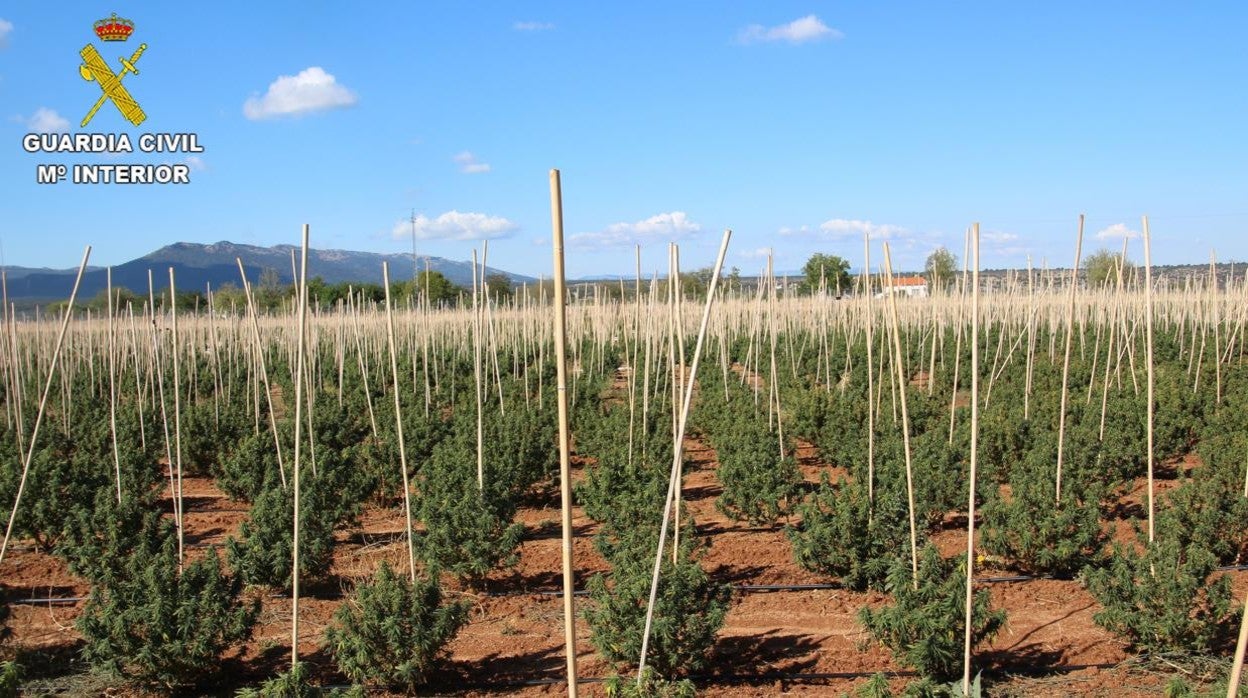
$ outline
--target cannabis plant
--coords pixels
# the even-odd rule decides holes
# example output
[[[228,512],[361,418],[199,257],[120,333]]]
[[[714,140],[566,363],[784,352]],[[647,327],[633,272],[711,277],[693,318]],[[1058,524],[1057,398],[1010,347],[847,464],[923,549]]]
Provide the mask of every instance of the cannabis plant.
[[[130,552],[125,561],[125,573],[95,587],[76,624],[84,639],[83,656],[94,665],[107,671],[171,687],[195,683],[212,677],[220,668],[219,657],[223,651],[249,638],[259,610],[258,601],[243,601],[241,579],[224,571],[215,550],[179,570],[175,541],[168,537],[163,540],[147,539]]]
[[[731,591],[728,585],[712,581],[693,556],[699,542],[690,532],[682,536],[681,550],[675,563],[670,555],[664,554],[646,663],[662,678],[672,679],[682,672],[695,671],[703,667],[727,612]],[[640,654],[657,539],[656,535],[643,545],[639,539],[629,539],[635,544],[619,547],[610,574],[595,574],[587,583],[592,604],[584,612],[591,629],[591,641],[605,659],[616,666],[634,666]]]
[[[459,440],[451,439],[436,446],[432,459],[424,465],[417,486],[421,496],[414,506],[416,515],[425,524],[425,533],[419,538],[419,552],[429,565],[447,571],[477,586],[496,568],[514,566],[518,560],[518,549],[524,528],[522,524],[512,523],[516,505],[511,495],[509,485],[487,470],[484,484],[478,482],[474,453]]]
[[[796,562],[806,570],[839,578],[844,587],[859,591],[869,588],[882,588],[889,570],[898,556],[909,549],[909,530],[908,507],[905,492],[895,486],[876,490],[874,506],[870,502],[866,486],[850,479],[834,485],[825,473],[817,490],[797,508],[800,524],[786,528]]]
[[[1229,577],[1210,578],[1217,564],[1213,554],[1195,544],[1184,548],[1174,537],[1164,537],[1149,545],[1142,555],[1128,548],[1116,547],[1107,566],[1101,569],[1089,568],[1083,572],[1084,583],[1104,608],[1092,617],[1097,624],[1122,637],[1139,650],[1150,652],[1183,651],[1201,653],[1210,651],[1227,637],[1233,618]]]
[[[1002,496],[991,497],[982,509],[983,517],[981,540],[984,550],[1007,560],[1019,569],[1030,573],[1063,575],[1072,574],[1098,559],[1106,541],[1099,522],[1100,485],[1093,484],[1085,488],[1076,480],[1066,480],[1061,498],[1056,497],[1055,482],[1046,462],[1028,461],[1017,466],[1010,480],[1011,490],[1008,500]]]
[[[966,566],[964,556],[945,560],[930,542],[921,553],[917,588],[913,584],[912,570],[908,560],[898,560],[889,572],[887,586],[893,597],[893,603],[876,610],[864,607],[859,613],[860,622],[876,640],[890,649],[897,660],[925,676],[940,679],[952,679],[961,669],[965,622]],[[988,590],[980,589],[974,593],[972,608],[972,647],[991,640],[1006,622],[1004,610],[992,610]]]
[[[425,681],[446,647],[466,621],[470,607],[469,601],[444,602],[442,590],[435,575],[413,582],[395,573],[384,561],[373,580],[356,588],[354,596],[339,608],[326,632],[326,642],[341,671],[354,682],[392,688],[412,692]]]
[[[673,680],[661,677],[648,665],[640,677],[632,676],[611,675],[604,682],[605,693],[608,698],[694,698],[696,691],[694,684],[688,679]]]
[[[791,452],[786,458],[780,458],[778,441],[761,420],[746,412],[743,419],[735,420],[735,429],[718,433],[715,442],[719,463],[717,474],[724,490],[715,503],[718,509],[731,518],[756,524],[771,523],[788,514],[793,499],[797,496],[802,478]]]

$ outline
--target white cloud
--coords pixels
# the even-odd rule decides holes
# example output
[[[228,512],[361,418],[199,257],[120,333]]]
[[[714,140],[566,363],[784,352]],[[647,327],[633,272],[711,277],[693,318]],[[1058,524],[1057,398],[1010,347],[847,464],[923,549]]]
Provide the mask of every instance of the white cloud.
[[[983,231],[980,235],[981,245],[981,255],[986,253],[1000,256],[1011,257],[1020,255],[1028,252],[1030,248],[1018,234],[1000,231]],[[986,245],[987,251],[982,249]]]
[[[462,212],[452,210],[431,219],[423,215],[416,216],[414,224],[410,219],[399,221],[392,229],[392,236],[397,239],[410,239],[414,226],[416,238],[424,240],[438,239],[443,240],[471,240],[492,239],[505,237],[519,228],[517,224],[503,217],[471,212]]]
[[[864,233],[876,240],[885,240],[909,236],[908,232],[904,227],[890,224],[876,224],[868,220],[847,219],[837,218],[828,220],[820,224],[816,232],[804,225],[797,229],[783,227],[778,230],[780,235],[805,235],[814,233],[824,238],[836,240],[853,239],[861,238]]]
[[[769,27],[757,24],[749,25],[740,32],[738,38],[741,43],[746,44],[762,42],[776,42],[780,41],[797,44],[826,39],[839,39],[844,37],[844,33],[829,27],[812,14],[785,24]]]
[[[739,257],[747,259],[766,259],[769,255],[776,256],[773,248],[769,247],[761,247],[753,249],[745,250],[738,253]]]
[[[54,110],[44,107],[40,107],[29,118],[21,119],[30,131],[40,133],[51,133],[68,132],[70,125],[69,121]]]
[[[1123,223],[1116,223],[1105,228],[1099,231],[1095,234],[1096,239],[1100,240],[1121,239],[1135,239],[1141,236],[1141,232],[1130,229]]]
[[[337,82],[335,77],[318,66],[312,66],[293,76],[282,75],[270,84],[267,91],[262,97],[252,95],[243,106],[244,115],[251,120],[259,120],[283,116],[295,116],[320,111],[351,106],[359,100],[353,92]]]
[[[9,35],[13,29],[13,24],[6,20],[0,18],[0,48],[7,48]]]
[[[193,171],[206,171],[208,168],[206,163],[203,158],[197,155],[190,155],[185,158],[185,164]]]
[[[457,154],[452,158],[455,163],[459,165],[461,173],[473,174],[490,172],[491,167],[488,163],[480,162],[474,154],[469,151],[464,151]]]
[[[578,233],[569,238],[569,246],[583,247],[623,246],[658,241],[668,241],[694,236],[702,230],[701,225],[689,219],[686,213],[680,211],[659,214],[635,223],[616,223],[599,232]]]
[[[520,31],[531,32],[553,30],[555,27],[554,23],[534,21],[518,21],[513,24],[513,30]]]

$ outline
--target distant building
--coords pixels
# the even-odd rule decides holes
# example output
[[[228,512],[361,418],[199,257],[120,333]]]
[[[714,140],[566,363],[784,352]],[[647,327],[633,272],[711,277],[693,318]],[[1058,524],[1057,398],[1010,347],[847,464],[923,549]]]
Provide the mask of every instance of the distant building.
[[[928,285],[926,280],[920,276],[897,276],[892,279],[891,290],[895,293],[909,297],[926,297],[928,294]],[[885,288],[884,292],[877,294],[876,298],[884,297],[890,288]]]

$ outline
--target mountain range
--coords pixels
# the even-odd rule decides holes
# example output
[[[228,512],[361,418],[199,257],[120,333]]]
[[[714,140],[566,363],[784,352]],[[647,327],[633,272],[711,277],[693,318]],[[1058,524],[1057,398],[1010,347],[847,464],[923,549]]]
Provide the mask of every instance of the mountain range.
[[[209,283],[216,289],[226,284],[242,285],[236,259],[241,259],[249,281],[255,284],[266,270],[275,271],[281,284],[290,284],[293,279],[292,252],[297,263],[300,250],[290,245],[263,247],[222,241],[213,244],[175,243],[112,268],[112,284],[142,295],[147,294],[149,270],[156,290],[168,287],[168,268],[174,268],[177,289],[203,291]],[[382,262],[388,262],[392,281],[411,279],[414,269],[411,253],[381,253],[309,249],[308,277],[320,277],[327,283],[382,283]],[[8,298],[27,302],[66,299],[71,293],[77,269],[6,267]],[[419,269],[440,272],[456,285],[470,286],[473,278],[472,264],[431,256],[417,258]],[[107,271],[100,267],[88,267],[81,284],[79,298],[89,298],[106,289]],[[505,274],[515,284],[537,281],[530,277],[487,267],[486,274]]]

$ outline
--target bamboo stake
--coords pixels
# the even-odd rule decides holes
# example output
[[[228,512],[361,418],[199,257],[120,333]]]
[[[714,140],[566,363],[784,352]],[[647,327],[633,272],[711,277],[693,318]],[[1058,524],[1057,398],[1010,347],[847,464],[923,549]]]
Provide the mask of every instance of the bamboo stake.
[[[383,282],[385,289],[388,348],[392,375],[392,384],[395,407],[395,417],[403,485],[405,524],[405,531],[409,556],[409,570],[412,583],[416,583],[416,571],[414,557],[414,545],[412,531],[412,517],[410,497],[410,488],[403,427],[395,342],[395,338],[388,267],[388,262],[383,261]]]
[[[1248,646],[1248,593],[1245,597],[1244,611],[1241,616],[1241,621],[1232,668],[1229,676],[1226,697],[1231,698],[1238,697],[1245,657],[1245,651]]]
[[[647,654],[665,542],[674,497],[675,481],[678,465],[683,457],[683,439],[692,398],[693,381],[690,381],[685,389],[676,439],[676,446],[671,469],[654,565],[643,635],[637,680],[639,686],[644,674]],[[714,301],[716,288],[731,235],[731,230],[725,230],[709,286],[698,336],[690,368],[690,375],[696,375],[701,356],[701,351]]]
[[[865,371],[868,383],[867,402],[868,424],[868,446],[867,481],[869,508],[869,519],[873,515],[874,497],[874,476],[875,424],[874,393],[873,324],[872,289],[870,279],[870,256],[869,233],[864,233],[864,256],[863,279],[865,302],[865,323],[867,362]],[[847,336],[847,355],[850,353]]]
[[[567,394],[566,389],[566,297],[563,240],[563,224],[560,175],[559,170],[551,169],[550,177],[554,276],[554,338],[556,367],[560,465],[561,521],[561,547],[565,649],[567,680],[569,698],[578,696],[575,621],[572,533],[572,505]]]
[[[908,510],[912,559],[912,577],[914,588],[918,588],[917,545],[917,530],[915,518],[915,503],[906,392],[906,383],[901,346],[898,316],[889,245],[884,243],[885,264],[892,329],[893,351],[893,362],[895,366],[897,387],[900,393],[903,445],[907,485]]]
[[[1077,287],[1077,275],[1081,253],[1085,214],[1080,214],[1079,220],[1075,259],[1071,270],[1069,300],[1066,325],[1067,329],[1065,340],[1064,355],[1060,396],[1056,475],[1055,500],[1061,502],[1064,444],[1070,358],[1074,331],[1074,317]]]
[[[52,386],[73,307],[85,268],[89,259],[91,248],[88,244],[85,250],[62,322],[51,358],[47,377],[24,460],[15,501],[9,518],[3,542],[0,546],[0,564],[3,561],[11,535],[16,516],[21,500],[37,440],[38,433],[45,411],[48,396]]]
[[[117,441],[116,407],[117,401],[115,352],[114,317],[111,265],[106,272],[106,290],[108,309],[108,355],[110,431],[115,468],[117,502],[121,504],[122,498],[119,447]]]
[[[287,488],[287,483],[282,455],[282,451],[276,419],[276,415],[272,399],[272,392],[268,374],[264,348],[262,343],[257,316],[250,284],[247,278],[241,259],[236,256],[236,262],[238,266],[247,303],[248,313],[252,325],[255,351],[259,364],[268,410],[270,427],[273,435],[275,451],[279,467],[279,473],[283,489]]]
[[[1154,413],[1155,409],[1154,396],[1154,348],[1153,296],[1151,266],[1151,243],[1147,216],[1142,216],[1145,265],[1145,312],[1147,380],[1147,461],[1148,495],[1147,499],[1148,509],[1148,540],[1151,545],[1155,541],[1154,502]]]
[[[175,496],[175,508],[178,520],[178,550],[179,568],[181,569],[184,559],[183,493],[180,415],[180,365],[179,338],[176,305],[176,290],[173,266],[169,268],[171,326],[172,324],[174,417],[174,446],[177,485]]]
[[[481,322],[478,301],[477,256],[475,248],[472,256],[473,274],[473,287],[472,304],[473,322],[472,326],[474,359],[473,363],[476,406],[476,441],[477,475],[479,490],[483,490],[483,425],[482,402],[481,355]]]
[[[980,234],[979,223],[974,223],[972,235],[972,245],[974,256],[974,266],[972,291],[971,366],[971,437],[969,465],[969,484],[967,538],[965,614],[963,691],[965,696],[971,696],[970,677],[972,651],[975,542],[976,484],[979,425],[979,406],[978,393],[980,377],[979,372],[979,272],[980,268],[979,251]]]
[[[295,670],[298,665],[299,590],[300,528],[300,472],[301,438],[305,357],[304,347],[307,304],[307,292],[306,279],[309,242],[309,226],[305,223],[302,228],[302,254],[298,287],[299,291],[296,315],[297,327],[296,360],[294,387],[295,395],[293,473],[292,592],[291,671]]]

